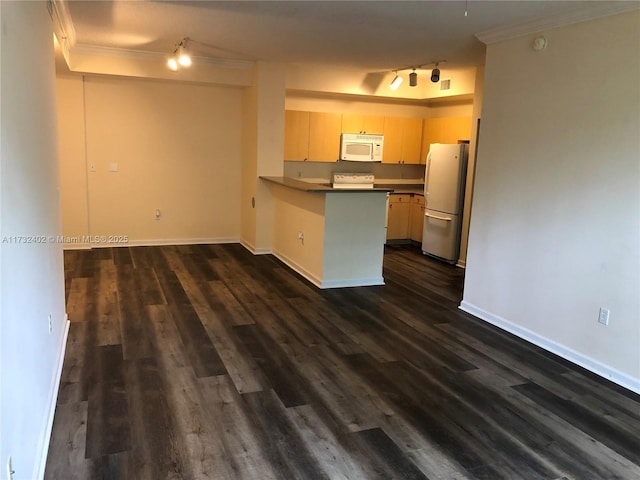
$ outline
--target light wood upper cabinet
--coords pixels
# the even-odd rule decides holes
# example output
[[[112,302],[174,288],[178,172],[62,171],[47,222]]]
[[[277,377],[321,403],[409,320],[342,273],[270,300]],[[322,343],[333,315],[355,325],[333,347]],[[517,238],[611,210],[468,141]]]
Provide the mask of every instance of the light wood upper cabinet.
[[[429,151],[431,143],[441,143],[440,138],[442,137],[441,133],[442,123],[440,118],[428,118],[423,121],[422,143],[421,150],[421,162],[426,164],[426,157]]]
[[[421,158],[421,163],[425,163],[426,156],[432,143],[442,143],[455,144],[462,140],[469,140],[471,132],[471,117],[444,117],[442,118],[432,118],[424,119],[422,135]]]
[[[356,133],[379,134],[383,134],[384,128],[384,116],[352,114],[342,114],[342,127],[341,129],[342,133]]]
[[[340,138],[342,123],[342,115],[337,113],[313,112],[309,112],[309,150],[308,159],[311,161],[319,161],[334,162],[338,160],[340,155]]]
[[[403,137],[402,163],[413,164],[417,164],[421,163],[421,146],[423,121],[419,118],[404,118]]]
[[[443,141],[440,143],[457,143],[462,140],[470,140],[471,126],[471,117],[451,117],[445,119],[446,121],[442,133]]]
[[[383,163],[400,163],[402,155],[402,122],[400,117],[384,117],[384,132]]]
[[[422,135],[422,119],[418,118],[402,117],[384,117],[384,140],[383,163],[420,163],[420,151]]]
[[[284,153],[284,160],[295,161],[303,161],[308,159],[309,151],[309,112],[286,110],[285,115]]]

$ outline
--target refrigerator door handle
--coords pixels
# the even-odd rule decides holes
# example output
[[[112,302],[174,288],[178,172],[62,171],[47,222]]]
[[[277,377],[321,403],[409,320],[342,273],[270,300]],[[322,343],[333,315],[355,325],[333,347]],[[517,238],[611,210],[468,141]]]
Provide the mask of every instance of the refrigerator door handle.
[[[427,217],[436,219],[444,221],[451,221],[454,219],[450,218],[442,217],[434,215],[427,213],[425,213],[426,218]]]

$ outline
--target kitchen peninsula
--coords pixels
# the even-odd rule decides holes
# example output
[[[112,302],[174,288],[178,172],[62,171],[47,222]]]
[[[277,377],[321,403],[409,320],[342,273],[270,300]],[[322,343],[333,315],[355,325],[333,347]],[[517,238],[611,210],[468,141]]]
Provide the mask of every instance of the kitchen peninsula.
[[[359,189],[335,189],[323,184],[316,184],[287,177],[259,177],[268,183],[273,194],[274,207],[273,230],[273,254],[289,266],[320,288],[329,288],[380,285],[384,284],[382,272],[385,237],[386,199],[389,188]]]

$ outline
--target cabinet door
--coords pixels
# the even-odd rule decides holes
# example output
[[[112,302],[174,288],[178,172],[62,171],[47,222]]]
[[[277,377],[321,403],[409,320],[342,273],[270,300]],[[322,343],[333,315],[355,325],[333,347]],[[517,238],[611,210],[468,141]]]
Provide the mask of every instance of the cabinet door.
[[[336,113],[310,112],[309,117],[309,155],[308,157],[310,161],[319,161],[334,162],[339,159],[340,151],[340,137],[342,121],[342,115]]]
[[[403,121],[403,126],[402,133],[403,137],[402,146],[402,163],[413,164],[417,164],[421,163],[421,145],[423,125],[422,119],[418,118],[405,118]]]
[[[368,134],[383,134],[384,130],[384,116],[368,115],[362,115],[362,131]]]
[[[363,129],[362,115],[356,114],[342,114],[342,122],[341,129],[342,133],[360,133]]]
[[[442,139],[441,143],[451,143],[455,144],[463,140],[469,140],[471,131],[471,117],[450,117],[443,119],[445,122],[443,126]]]
[[[284,160],[295,161],[302,161],[307,160],[309,152],[309,112],[286,110],[285,115],[284,154]]]
[[[384,124],[384,117],[382,116],[354,114],[342,114],[342,133],[356,133],[379,134],[383,134]]]
[[[425,163],[426,156],[429,150],[430,144],[434,143],[457,144],[460,140],[470,140],[471,124],[471,117],[444,117],[442,118],[434,118],[424,119],[422,136],[421,163]]]
[[[401,163],[402,151],[402,145],[403,137],[402,132],[403,122],[401,117],[384,117],[384,126],[383,133],[384,137],[383,158],[382,163]]]
[[[387,240],[405,240],[409,238],[410,197],[408,194],[390,194],[389,199],[387,229]]]
[[[443,122],[441,118],[428,118],[423,121],[422,143],[421,152],[421,163],[426,164],[426,157],[432,143],[444,143],[440,140],[442,137],[442,128]]]
[[[411,202],[410,223],[410,239],[418,243],[422,243],[424,219],[424,212],[425,204],[423,195],[414,195]]]

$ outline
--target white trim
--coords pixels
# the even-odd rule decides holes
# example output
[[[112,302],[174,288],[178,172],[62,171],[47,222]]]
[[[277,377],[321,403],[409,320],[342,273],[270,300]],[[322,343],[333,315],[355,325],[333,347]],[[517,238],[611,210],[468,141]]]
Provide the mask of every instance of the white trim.
[[[72,47],[76,42],[76,33],[69,10],[67,0],[53,0],[53,12],[59,23],[64,38],[58,40],[62,43],[63,39],[66,43],[68,48]]]
[[[313,274],[285,255],[277,251],[273,251],[273,255],[293,270],[321,289],[352,287],[366,286],[385,285],[383,276],[378,277],[323,281],[322,279]]]
[[[640,394],[640,379],[630,376],[581,353],[544,337],[530,330],[484,310],[470,303],[463,300],[458,308],[482,320],[517,336],[531,343],[557,355],[594,373],[636,393]]]
[[[272,254],[292,269],[301,275],[313,284],[322,289],[321,283],[322,283],[321,279],[317,277],[313,274],[295,262],[285,255],[275,250],[272,253]]]
[[[320,288],[324,289],[333,288],[357,287],[364,286],[370,286],[385,285],[384,279],[381,275],[380,277],[362,278],[343,280],[336,280],[322,281]]]
[[[207,238],[192,238],[170,239],[158,239],[136,240],[132,240],[126,243],[74,243],[64,244],[63,249],[67,250],[72,249],[86,249],[97,248],[120,247],[154,246],[173,245],[186,245],[209,244],[220,244],[241,243],[238,237],[209,237]]]
[[[162,52],[156,52],[136,50],[85,44],[75,44],[71,49],[71,55],[80,55],[123,58],[131,58],[155,61],[166,59],[171,56],[172,51]],[[207,64],[222,68],[228,68],[248,70],[254,66],[252,61],[196,56],[191,55],[194,64]]]
[[[67,313],[65,317],[64,329],[61,338],[61,342],[57,368],[50,387],[48,400],[49,406],[49,412],[45,419],[46,425],[44,429],[41,429],[41,435],[38,443],[40,462],[37,473],[36,478],[43,479],[44,477],[53,424],[57,402],[57,398],[60,384],[63,365],[66,350],[67,340],[70,324]]]
[[[458,262],[456,264],[457,267],[462,268],[466,268],[466,260],[464,260],[458,259]]]
[[[271,254],[272,252],[273,251],[269,248],[262,248],[256,249],[254,245],[251,244],[247,241],[243,239],[240,239],[240,244],[250,252],[255,255],[260,255]]]
[[[583,22],[630,11],[640,8],[636,2],[610,2],[596,3],[586,6],[582,6],[578,9],[555,15],[551,17],[540,18],[516,25],[505,27],[500,27],[480,32],[475,35],[480,41],[487,45],[502,41],[511,39],[534,33]]]

